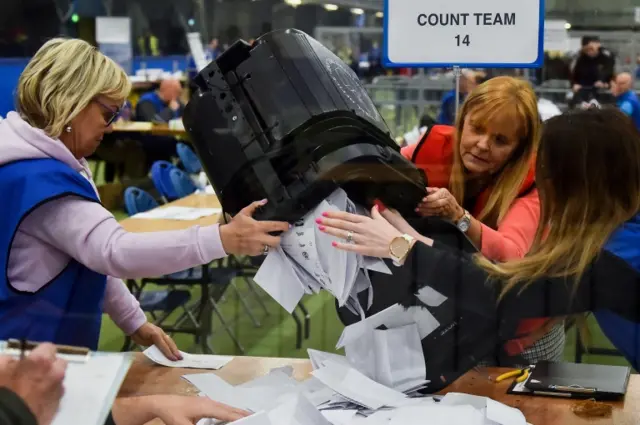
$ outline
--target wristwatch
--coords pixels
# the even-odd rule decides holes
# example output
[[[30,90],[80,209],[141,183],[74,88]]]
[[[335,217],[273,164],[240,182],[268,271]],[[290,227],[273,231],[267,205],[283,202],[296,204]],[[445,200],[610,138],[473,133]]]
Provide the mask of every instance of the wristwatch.
[[[469,212],[465,210],[464,209],[464,213],[462,217],[455,222],[455,224],[461,232],[465,233],[469,230],[471,223],[471,216]]]
[[[394,238],[391,242],[389,246],[389,251],[390,257],[396,266],[401,266],[410,251],[412,246],[415,239],[405,233],[404,235]]]

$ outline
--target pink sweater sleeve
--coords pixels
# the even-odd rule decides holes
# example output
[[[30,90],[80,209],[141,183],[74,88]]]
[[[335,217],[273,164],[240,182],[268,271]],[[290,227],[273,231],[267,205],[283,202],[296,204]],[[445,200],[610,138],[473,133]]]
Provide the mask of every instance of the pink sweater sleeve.
[[[533,242],[540,217],[540,203],[537,189],[525,196],[516,200],[496,230],[482,224],[481,252],[488,259],[501,262],[524,257],[530,249]]]
[[[138,301],[130,292],[122,280],[109,276],[107,282],[104,304],[104,312],[108,314],[115,323],[126,335],[130,335],[140,328],[143,324],[147,322],[147,317],[141,309]]]
[[[21,225],[20,230],[30,234],[64,252],[89,268],[97,272],[122,279],[160,276],[176,272],[207,263],[226,256],[220,237],[218,225],[202,227],[196,226],[184,230],[146,233],[131,233],[123,229],[111,213],[100,204],[75,197],[66,197],[45,204],[36,209]]]

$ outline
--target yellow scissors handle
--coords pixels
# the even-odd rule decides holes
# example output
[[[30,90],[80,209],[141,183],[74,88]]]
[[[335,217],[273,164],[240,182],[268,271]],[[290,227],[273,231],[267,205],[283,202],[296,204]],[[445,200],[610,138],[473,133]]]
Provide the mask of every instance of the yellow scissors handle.
[[[500,382],[507,379],[521,375],[523,372],[523,370],[515,370],[503,374],[499,376],[496,378],[496,382]]]
[[[521,383],[527,380],[530,374],[530,370],[529,369],[525,369],[522,374],[522,375],[517,378],[516,381],[517,383]]]

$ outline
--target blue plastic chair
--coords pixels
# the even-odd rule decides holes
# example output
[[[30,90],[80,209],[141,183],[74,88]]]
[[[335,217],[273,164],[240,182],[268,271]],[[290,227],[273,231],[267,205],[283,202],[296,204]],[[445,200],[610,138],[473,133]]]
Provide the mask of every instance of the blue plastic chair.
[[[150,194],[143,190],[136,187],[128,187],[124,193],[124,199],[125,209],[128,215],[131,216],[139,213],[148,211],[159,206],[159,204]]]
[[[180,198],[175,190],[169,174],[171,169],[176,169],[175,165],[167,161],[155,161],[151,168],[151,178],[154,185],[165,201],[172,201]]]
[[[188,196],[194,193],[197,189],[194,183],[188,175],[183,171],[176,167],[169,170],[169,176],[170,182],[172,186],[173,192],[180,198]]]
[[[202,165],[199,159],[194,151],[187,145],[183,143],[177,143],[177,153],[179,158],[182,163],[185,170],[190,174],[196,174],[202,171]]]

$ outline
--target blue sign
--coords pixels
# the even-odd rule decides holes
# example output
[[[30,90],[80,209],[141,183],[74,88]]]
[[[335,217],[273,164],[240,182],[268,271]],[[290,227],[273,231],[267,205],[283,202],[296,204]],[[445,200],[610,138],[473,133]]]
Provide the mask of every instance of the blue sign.
[[[534,68],[542,66],[544,58],[544,0],[384,0],[384,34],[383,61],[386,67],[451,67],[455,66],[474,68]]]

